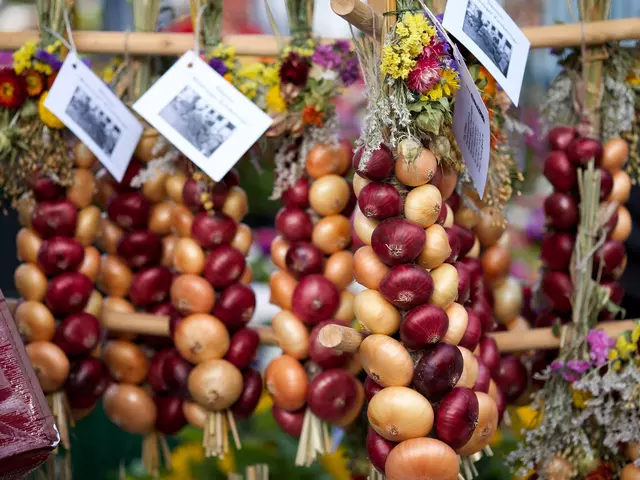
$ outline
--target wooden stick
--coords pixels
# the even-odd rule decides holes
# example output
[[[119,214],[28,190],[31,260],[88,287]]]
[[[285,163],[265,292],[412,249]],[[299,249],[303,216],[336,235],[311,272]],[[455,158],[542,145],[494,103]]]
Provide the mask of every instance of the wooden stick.
[[[169,317],[142,313],[134,313],[136,314],[108,311],[103,311],[100,319],[102,326],[108,330],[113,330],[123,332],[128,332],[151,335],[166,336],[170,336],[169,325]]]
[[[193,33],[154,33],[132,32],[127,34],[126,49],[130,55],[180,55],[193,47]],[[623,19],[584,23],[585,44],[592,45],[623,40],[640,39],[640,18]],[[554,48],[578,46],[581,42],[580,24],[565,24],[523,28],[523,32],[531,42],[531,48]],[[78,50],[83,53],[114,54],[123,54],[125,50],[125,32],[75,31],[74,40]],[[373,32],[374,16],[378,39],[382,30],[383,24],[381,15],[373,13],[365,4],[358,0],[332,0],[332,8],[355,27],[366,33]],[[235,48],[237,54],[241,56],[268,57],[278,56],[279,52],[275,38],[270,35],[229,35],[222,40],[227,44]],[[22,32],[0,32],[0,50],[16,50],[29,40],[37,41],[39,37],[38,31],[26,31]]]
[[[279,346],[279,342],[272,328],[270,327],[258,327],[254,330],[259,334],[260,340],[260,344],[262,345],[275,346]]]
[[[366,336],[366,333],[355,329],[338,325],[328,325],[323,327],[319,333],[319,341],[324,347],[331,348],[340,352],[357,352],[361,343]]]

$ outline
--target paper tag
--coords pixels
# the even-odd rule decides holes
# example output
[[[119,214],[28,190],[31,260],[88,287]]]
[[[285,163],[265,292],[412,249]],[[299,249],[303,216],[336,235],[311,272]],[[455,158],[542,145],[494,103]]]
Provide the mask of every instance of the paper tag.
[[[45,101],[45,106],[69,128],[94,154],[118,182],[122,179],[144,128],[128,108],[91,69],[80,60],[75,52],[71,51],[67,56]]]
[[[524,34],[496,0],[448,0],[442,25],[465,46],[494,77],[516,106],[518,105],[527,59],[530,48],[530,42]]]
[[[449,43],[452,49],[453,56],[457,63],[460,77],[460,86],[455,98],[453,117],[453,133],[475,188],[482,200],[487,179],[490,156],[490,130],[489,113],[476,86],[463,58],[456,45],[445,32],[443,27],[430,10],[423,5],[425,12],[434,24],[436,28]]]
[[[132,107],[177,148],[215,181],[220,181],[242,156],[264,134],[273,120],[235,88],[192,51],[187,51]]]

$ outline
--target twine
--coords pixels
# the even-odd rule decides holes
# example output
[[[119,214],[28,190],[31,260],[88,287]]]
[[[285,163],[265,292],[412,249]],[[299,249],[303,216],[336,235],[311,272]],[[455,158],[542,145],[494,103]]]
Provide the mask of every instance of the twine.
[[[200,45],[201,25],[202,17],[204,12],[207,7],[207,5],[205,2],[200,8],[197,14],[194,29],[194,51],[197,56],[201,55],[200,54]]]

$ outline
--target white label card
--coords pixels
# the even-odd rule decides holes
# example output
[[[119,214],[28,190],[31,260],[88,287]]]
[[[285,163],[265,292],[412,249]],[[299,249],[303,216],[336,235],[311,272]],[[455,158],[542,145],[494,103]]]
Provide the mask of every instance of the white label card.
[[[129,109],[91,69],[80,60],[75,52],[69,52],[45,101],[45,106],[69,128],[96,156],[118,182],[122,180],[143,130],[143,126]]]
[[[187,51],[132,107],[177,148],[215,181],[220,181],[224,176],[256,141],[262,136],[272,123],[272,119],[235,88],[192,51]]]
[[[434,24],[436,28],[449,43],[452,49],[453,55],[457,63],[460,77],[460,87],[456,94],[453,115],[453,133],[475,188],[482,200],[485,189],[489,166],[490,154],[490,130],[489,113],[476,86],[463,58],[454,42],[449,38],[441,24],[429,9],[423,4],[424,11]]]
[[[530,42],[524,34],[496,0],[448,0],[446,7],[443,22],[443,26],[465,46],[494,77],[516,106],[518,105],[528,55],[530,48]]]

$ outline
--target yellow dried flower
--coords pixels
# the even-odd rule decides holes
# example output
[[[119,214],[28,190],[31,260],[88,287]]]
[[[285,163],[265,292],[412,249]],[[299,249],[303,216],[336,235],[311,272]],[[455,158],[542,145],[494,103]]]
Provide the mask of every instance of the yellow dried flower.
[[[572,389],[572,395],[573,403],[576,408],[583,409],[587,407],[587,403],[586,402],[592,398],[592,394],[589,392],[576,389]]]
[[[623,334],[622,336],[618,337],[616,341],[616,350],[618,351],[620,358],[624,360],[629,359],[630,355],[636,351],[637,345],[627,339]]]
[[[286,103],[282,97],[280,89],[280,84],[276,84],[269,89],[266,95],[265,99],[267,107],[270,112],[279,113],[286,111]]]
[[[41,121],[47,126],[53,129],[61,129],[65,127],[65,126],[50,110],[46,108],[44,104],[49,92],[46,91],[42,93],[38,102],[38,111]]]

